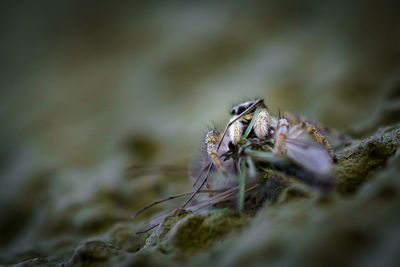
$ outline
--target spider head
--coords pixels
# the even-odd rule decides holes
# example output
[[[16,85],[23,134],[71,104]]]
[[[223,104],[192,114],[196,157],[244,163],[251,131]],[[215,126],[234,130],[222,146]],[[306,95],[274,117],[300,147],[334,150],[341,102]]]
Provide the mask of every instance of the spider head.
[[[230,114],[233,115],[239,115],[245,111],[247,109],[258,101],[260,100],[250,100],[252,101],[247,101],[234,106],[230,111]],[[254,111],[255,110],[251,111],[254,112]]]

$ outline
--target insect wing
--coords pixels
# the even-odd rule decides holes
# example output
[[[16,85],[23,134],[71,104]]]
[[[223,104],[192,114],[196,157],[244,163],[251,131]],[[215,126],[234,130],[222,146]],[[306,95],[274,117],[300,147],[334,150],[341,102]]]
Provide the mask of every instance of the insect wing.
[[[301,129],[301,124],[298,124],[290,128],[288,135],[288,138],[295,139],[296,139],[305,131]]]
[[[211,205],[213,205],[235,197],[236,197],[239,191],[239,186],[235,186],[225,191],[215,195],[208,199],[194,205],[190,206],[185,209],[190,210],[195,213],[201,212],[204,209]],[[247,192],[253,189],[258,186],[259,181],[257,180],[253,180],[255,181],[248,182],[246,183],[245,188],[245,192]]]
[[[314,172],[322,174],[326,174],[330,172],[332,165],[332,160],[330,156],[328,151],[322,146],[317,144],[303,142],[298,140],[286,138],[284,145],[288,157],[301,165],[306,168]]]
[[[151,220],[149,221],[151,226],[157,225],[163,222],[163,220],[167,217],[171,215],[175,212],[176,209],[172,209],[174,210],[161,211],[163,212],[158,213],[149,219]]]
[[[201,212],[201,211],[209,206],[228,199],[236,195],[238,191],[238,186],[235,187],[230,189],[216,195],[206,200],[202,201],[201,202],[185,208],[187,210],[189,210],[195,213]],[[166,217],[173,214],[176,209],[172,209],[174,210],[169,210],[158,213],[150,219],[150,225],[152,226],[160,224]]]

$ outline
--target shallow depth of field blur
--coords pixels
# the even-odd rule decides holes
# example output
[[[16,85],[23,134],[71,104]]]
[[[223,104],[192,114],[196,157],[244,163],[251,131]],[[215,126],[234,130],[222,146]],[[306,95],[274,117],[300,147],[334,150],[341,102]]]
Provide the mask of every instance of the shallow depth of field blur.
[[[185,167],[202,147],[204,135],[214,122],[222,129],[228,119],[231,106],[243,100],[263,97],[272,112],[280,110],[296,110],[326,124],[362,137],[374,130],[374,122],[390,89],[400,83],[400,20],[396,1],[367,1],[350,3],[346,1],[306,1],[286,3],[282,1],[246,1],[233,3],[209,1],[149,1],[145,4],[137,4],[132,1],[40,1],[32,1],[4,6],[1,22],[0,137],[0,263],[16,263],[29,258],[42,257],[63,261],[69,258],[74,248],[82,239],[101,235],[116,223],[132,221],[131,215],[138,209],[153,200],[190,189]],[[139,164],[154,167],[135,174],[129,167]],[[382,120],[389,125],[397,119],[389,117]],[[173,166],[170,171],[160,170],[160,166]]]

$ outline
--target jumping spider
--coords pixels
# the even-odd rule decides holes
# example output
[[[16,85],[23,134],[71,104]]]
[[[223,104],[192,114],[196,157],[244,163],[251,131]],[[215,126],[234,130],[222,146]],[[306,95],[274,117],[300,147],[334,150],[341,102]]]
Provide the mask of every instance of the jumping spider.
[[[268,141],[273,154],[277,156],[279,155],[291,161],[295,162],[301,166],[317,173],[328,173],[332,163],[337,161],[336,155],[326,139],[318,130],[314,125],[306,121],[301,117],[291,114],[288,117],[292,120],[273,116],[269,113],[263,99],[244,102],[233,107],[229,112],[232,116],[223,133],[221,133],[216,130],[212,130],[207,133],[205,139],[206,151],[212,165],[216,167],[223,174],[234,172],[240,169],[238,165],[238,159],[245,156],[252,157],[251,153],[243,153],[246,146],[251,147],[259,152],[260,148],[255,148],[253,144],[259,144]],[[309,136],[315,140],[318,144],[306,143],[298,138],[306,131]],[[207,182],[208,188],[212,187]],[[260,151],[266,151],[264,148]]]
[[[286,112],[283,117],[271,115],[266,106],[263,99],[258,99],[241,103],[233,107],[230,111],[231,117],[223,132],[212,130],[207,133],[205,139],[206,155],[203,161],[191,175],[193,186],[197,188],[192,192],[177,195],[151,204],[140,210],[137,214],[154,205],[173,198],[191,195],[181,208],[196,211],[208,205],[217,203],[238,194],[238,209],[242,210],[244,203],[244,193],[258,185],[260,178],[266,177],[268,173],[276,171],[295,177],[311,185],[324,189],[332,187],[331,178],[329,174],[332,164],[337,161],[336,155],[328,142],[318,129],[328,129],[319,125],[315,126],[302,117]],[[238,181],[224,189],[218,194],[214,195],[215,188],[213,184],[216,180],[225,180],[220,177],[240,177]],[[200,192],[209,192],[208,200],[189,206],[190,201]],[[306,132],[315,142],[307,142],[299,137]],[[161,216],[159,216],[152,226],[159,224]],[[202,190],[205,184],[208,189]]]

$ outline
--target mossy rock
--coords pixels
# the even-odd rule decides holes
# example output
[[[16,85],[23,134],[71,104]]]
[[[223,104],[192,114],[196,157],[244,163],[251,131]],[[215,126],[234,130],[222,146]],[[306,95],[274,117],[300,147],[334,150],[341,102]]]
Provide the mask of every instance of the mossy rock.
[[[400,171],[400,153],[397,149],[400,144],[400,124],[389,127],[381,128],[372,136],[362,140],[356,140],[338,153],[339,162],[334,166],[333,175],[335,179],[336,190],[327,194],[298,180],[274,177],[246,195],[245,212],[239,213],[235,212],[236,200],[225,201],[214,207],[195,214],[187,210],[178,209],[168,215],[154,231],[140,236],[134,235],[140,226],[127,221],[114,224],[108,232],[104,241],[99,239],[83,241],[75,250],[72,256],[65,264],[72,266],[98,265],[103,266],[118,264],[126,266],[170,266],[183,265],[202,266],[211,264],[220,266],[265,265],[288,265],[309,266],[313,265],[344,266],[351,264],[380,263],[384,259],[383,265],[388,266],[398,262],[393,248],[400,219],[397,211],[400,207],[400,181],[397,176]],[[41,257],[20,263],[25,266],[51,265],[47,258]],[[386,246],[391,249],[383,251]]]
[[[237,213],[229,209],[213,209],[203,214],[192,214],[191,212],[183,210],[177,210],[171,215],[165,218],[164,222],[158,227],[148,239],[144,248],[155,247],[163,253],[189,253],[198,251],[206,248],[212,246],[214,242],[232,233],[238,232],[249,222],[250,218],[248,215]]]
[[[355,192],[358,187],[366,180],[369,178],[374,171],[383,166],[388,158],[393,155],[400,144],[400,124],[397,125],[383,128],[380,129],[372,136],[363,140],[355,141],[348,147],[337,153],[338,155],[339,161],[337,165],[334,169],[334,177],[336,178],[337,190],[343,194],[349,194]]]
[[[73,255],[67,264],[73,266],[84,266],[93,265],[91,266],[100,265],[107,265],[111,258],[115,256],[123,254],[123,251],[117,247],[109,243],[100,240],[94,239],[96,240],[91,240],[83,242],[76,248]]]

